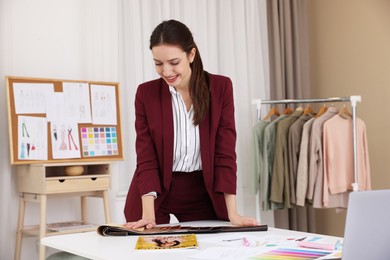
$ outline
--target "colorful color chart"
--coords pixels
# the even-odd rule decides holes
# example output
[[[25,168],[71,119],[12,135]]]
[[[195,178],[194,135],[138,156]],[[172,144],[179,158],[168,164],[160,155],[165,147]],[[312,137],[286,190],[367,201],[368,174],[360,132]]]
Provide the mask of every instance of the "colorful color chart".
[[[315,259],[325,256],[330,254],[332,252],[326,251],[311,250],[303,249],[283,248],[280,248],[273,250],[263,254],[256,256],[250,259],[263,260],[277,260],[275,259],[282,260],[294,260]]]
[[[113,156],[118,155],[117,132],[115,127],[81,127],[82,151],[83,157],[106,156]]]

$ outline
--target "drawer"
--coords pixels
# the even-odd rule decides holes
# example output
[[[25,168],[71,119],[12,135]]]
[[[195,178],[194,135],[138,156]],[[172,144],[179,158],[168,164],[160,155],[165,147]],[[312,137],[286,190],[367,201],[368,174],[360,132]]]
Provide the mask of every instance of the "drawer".
[[[105,190],[109,189],[109,176],[104,176],[100,177],[84,178],[77,178],[73,179],[69,178],[59,179],[58,178],[54,179],[46,179],[46,193],[74,192],[85,191],[90,191]]]

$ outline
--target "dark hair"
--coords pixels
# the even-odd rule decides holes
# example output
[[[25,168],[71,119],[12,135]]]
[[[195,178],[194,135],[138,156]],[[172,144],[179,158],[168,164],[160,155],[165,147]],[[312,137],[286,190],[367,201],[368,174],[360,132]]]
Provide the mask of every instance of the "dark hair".
[[[167,44],[180,47],[183,51],[189,54],[194,47],[196,50],[195,56],[193,61],[190,65],[192,71],[190,80],[189,91],[193,103],[194,115],[193,124],[197,126],[205,116],[209,109],[210,97],[208,79],[204,70],[203,69],[203,65],[199,51],[195,43],[191,32],[185,24],[175,20],[168,20],[161,23],[155,28],[150,38],[150,49],[161,44]]]

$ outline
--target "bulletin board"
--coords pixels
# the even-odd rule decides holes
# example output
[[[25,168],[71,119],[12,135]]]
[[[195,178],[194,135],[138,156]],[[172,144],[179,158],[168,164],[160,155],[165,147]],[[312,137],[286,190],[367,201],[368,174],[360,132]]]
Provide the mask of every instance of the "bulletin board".
[[[6,76],[10,154],[11,164],[35,164],[69,162],[83,162],[117,160],[123,160],[123,155],[121,125],[119,83],[113,82],[102,82],[19,77]]]

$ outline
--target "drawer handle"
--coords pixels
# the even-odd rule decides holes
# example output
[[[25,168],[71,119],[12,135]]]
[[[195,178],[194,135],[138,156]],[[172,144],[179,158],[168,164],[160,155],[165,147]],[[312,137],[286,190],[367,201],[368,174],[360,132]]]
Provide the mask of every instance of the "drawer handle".
[[[90,179],[92,180],[93,181],[94,181],[98,178],[94,177]]]
[[[59,183],[60,181],[61,183],[65,182],[65,179],[59,179]]]

